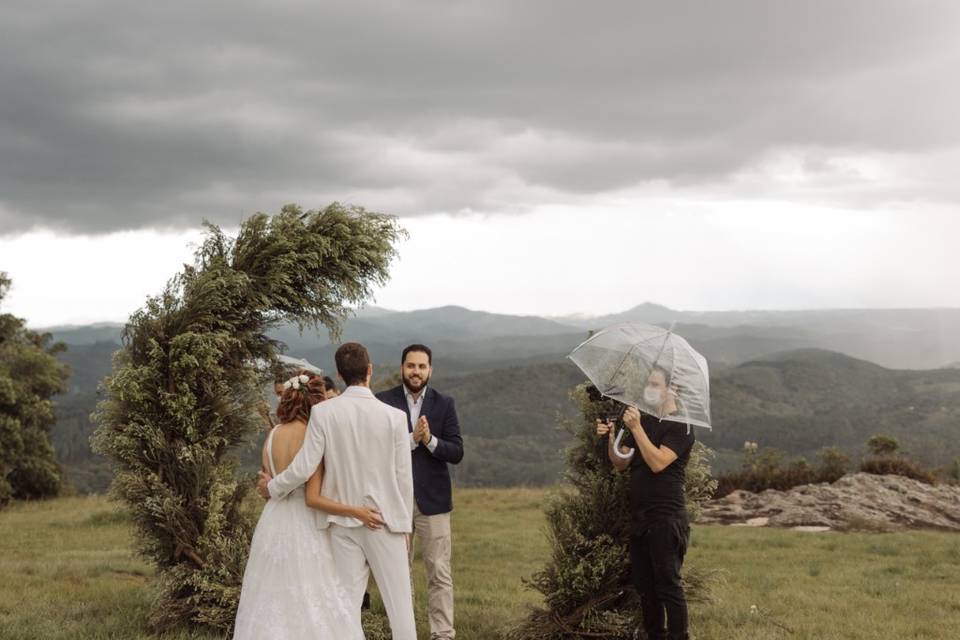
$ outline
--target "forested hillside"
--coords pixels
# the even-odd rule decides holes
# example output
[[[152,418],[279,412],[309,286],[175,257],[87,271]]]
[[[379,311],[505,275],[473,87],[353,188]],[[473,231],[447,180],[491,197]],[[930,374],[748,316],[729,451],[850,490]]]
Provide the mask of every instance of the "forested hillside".
[[[854,456],[862,454],[864,440],[877,432],[896,436],[908,452],[928,464],[946,464],[960,456],[960,369],[895,370],[817,347],[830,340],[823,318],[836,313],[845,332],[857,318],[865,324],[864,334],[877,335],[886,330],[894,343],[901,330],[946,318],[949,312],[877,312],[875,317],[835,311],[794,315],[810,325],[789,325],[790,314],[741,313],[741,318],[759,324],[732,325],[728,315],[701,314],[696,317],[648,305],[635,311],[654,320],[680,321],[674,328],[707,357],[711,365],[714,432],[698,431],[698,436],[719,451],[717,464],[725,468],[737,463],[744,440],[779,448],[791,455],[813,456],[822,446],[838,446]],[[426,341],[435,350],[434,386],[456,397],[468,453],[454,475],[460,485],[546,484],[556,480],[562,467],[563,419],[573,414],[567,395],[584,378],[564,356],[589,334],[572,322],[472,312],[454,306],[405,314],[371,308],[347,323],[344,339],[360,339],[369,347],[381,378],[398,370],[400,350],[411,341]],[[95,405],[97,384],[110,370],[110,358],[118,344],[121,328],[113,324],[55,330],[53,335],[69,345],[61,357],[72,369],[67,393],[57,398],[57,421],[51,436],[69,480],[80,490],[103,490],[110,480],[109,468],[89,451],[90,413]],[[275,336],[288,344],[288,352],[332,371],[334,347],[326,336],[284,328]],[[928,355],[936,351],[938,336],[928,336],[923,348]],[[253,464],[256,444],[242,454]],[[900,322],[900,329],[883,329],[892,321]],[[690,320],[716,322],[688,324]]]
[[[780,354],[739,365],[717,375],[712,386],[713,409],[716,429],[703,439],[715,448],[737,450],[748,440],[764,446],[780,448],[791,454],[811,456],[822,446],[836,446],[855,455],[864,453],[863,444],[873,434],[886,434],[896,437],[910,454],[930,465],[947,464],[960,456],[960,370],[891,370],[837,353],[815,350],[806,350]]]

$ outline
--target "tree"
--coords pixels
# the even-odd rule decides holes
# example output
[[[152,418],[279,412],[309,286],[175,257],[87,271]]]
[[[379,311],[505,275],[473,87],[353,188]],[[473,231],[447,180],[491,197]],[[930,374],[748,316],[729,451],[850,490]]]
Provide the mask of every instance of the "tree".
[[[150,622],[158,630],[189,623],[228,630],[233,622],[256,513],[250,501],[253,479],[237,477],[235,451],[265,426],[258,411],[268,370],[256,363],[273,363],[281,346],[265,333],[280,322],[291,321],[303,327],[325,325],[336,339],[348,305],[358,305],[369,298],[372,286],[386,281],[395,243],[404,234],[392,217],[334,203],[319,212],[288,204],[275,217],[257,213],[242,224],[235,239],[228,238],[218,227],[208,224],[206,238],[195,254],[195,261],[169,282],[164,291],[131,316],[124,330],[122,347],[115,355],[113,372],[101,385],[105,396],[93,418],[99,425],[93,437],[94,449],[112,459],[117,468],[112,491],[127,504],[139,533],[140,551],[158,568],[160,592]]]
[[[61,486],[61,474],[49,436],[49,431],[55,419],[51,397],[64,391],[69,369],[57,360],[56,355],[65,348],[62,344],[52,343],[50,334],[40,333],[27,329],[23,320],[10,314],[0,314],[0,507],[13,499],[27,499],[51,497],[58,494]],[[12,283],[5,273],[0,273],[0,302],[4,298]]]
[[[583,415],[579,423],[573,426],[576,442],[567,452],[568,469],[565,476],[570,486],[553,496],[546,508],[548,535],[553,548],[552,556],[545,567],[525,583],[544,595],[544,606],[533,610],[529,616],[504,634],[508,640],[578,640],[590,638],[623,639],[634,638],[641,627],[639,597],[630,582],[628,551],[631,524],[628,493],[629,473],[618,473],[613,470],[607,456],[607,442],[595,435],[595,420],[615,411],[611,401],[592,399],[589,385],[580,385],[571,395]],[[715,487],[707,463],[710,451],[698,442],[694,447],[687,469],[686,492],[691,520],[695,519],[703,502],[711,497]],[[693,602],[708,597],[709,574],[689,565],[683,570],[687,598]]]
[[[881,434],[870,437],[867,442],[867,446],[870,452],[873,456],[880,457],[890,456],[899,450],[899,443],[896,438]]]
[[[401,384],[402,380],[399,370],[399,366],[392,366],[389,364],[382,364],[375,369],[371,385],[372,390],[377,393],[393,388]]]

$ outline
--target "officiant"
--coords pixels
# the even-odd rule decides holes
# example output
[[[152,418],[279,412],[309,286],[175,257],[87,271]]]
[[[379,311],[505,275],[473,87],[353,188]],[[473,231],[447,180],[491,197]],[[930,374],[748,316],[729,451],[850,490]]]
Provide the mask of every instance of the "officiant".
[[[428,386],[432,373],[432,350],[424,344],[413,344],[403,350],[401,358],[401,384],[377,395],[380,400],[405,412],[408,418],[414,482],[414,520],[409,549],[412,562],[415,541],[418,537],[428,580],[428,618],[432,640],[453,640],[455,636],[453,586],[451,564],[452,544],[450,515],[453,508],[451,478],[448,465],[459,463],[463,457],[463,445],[454,399]]]

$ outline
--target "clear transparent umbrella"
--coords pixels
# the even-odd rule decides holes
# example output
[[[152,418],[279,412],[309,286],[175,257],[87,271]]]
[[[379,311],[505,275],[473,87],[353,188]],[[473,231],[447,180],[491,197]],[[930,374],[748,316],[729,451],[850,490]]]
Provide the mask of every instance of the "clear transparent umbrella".
[[[645,413],[694,426],[711,429],[708,364],[705,358],[690,346],[686,340],[669,329],[641,323],[625,323],[612,326],[598,332],[573,350],[569,357],[583,372],[604,396],[634,407]],[[651,404],[645,397],[645,390],[652,375],[658,368],[677,409],[668,415],[663,415],[664,405]]]
[[[319,375],[323,375],[323,370],[315,365],[312,364],[305,359],[281,354],[276,357],[282,363],[291,367],[294,367],[313,372]]]
[[[282,354],[276,356],[279,362],[285,365],[285,369],[300,369],[310,371],[318,375],[323,375],[324,373],[322,369],[303,358],[299,358]],[[255,365],[259,370],[264,371],[271,365],[268,361],[262,360],[256,360]]]

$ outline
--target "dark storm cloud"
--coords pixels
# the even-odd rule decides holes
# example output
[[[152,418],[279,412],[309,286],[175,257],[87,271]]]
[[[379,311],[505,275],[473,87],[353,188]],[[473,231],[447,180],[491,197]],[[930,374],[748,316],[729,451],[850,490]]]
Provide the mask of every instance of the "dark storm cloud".
[[[202,216],[228,224],[255,209],[273,210],[288,200],[315,207],[336,198],[403,215],[465,210],[516,211],[545,198],[555,202],[658,180],[668,184],[722,184],[781,150],[808,150],[811,158],[874,153],[915,158],[948,156],[960,143],[960,94],[953,79],[960,60],[960,5],[954,2],[675,2],[671,3],[491,2],[344,3],[340,6],[311,2],[133,3],[115,2],[6,2],[0,28],[0,234],[40,225],[85,233],[127,228],[195,225]],[[922,194],[893,188],[890,198],[956,198],[955,184],[924,182]]]

